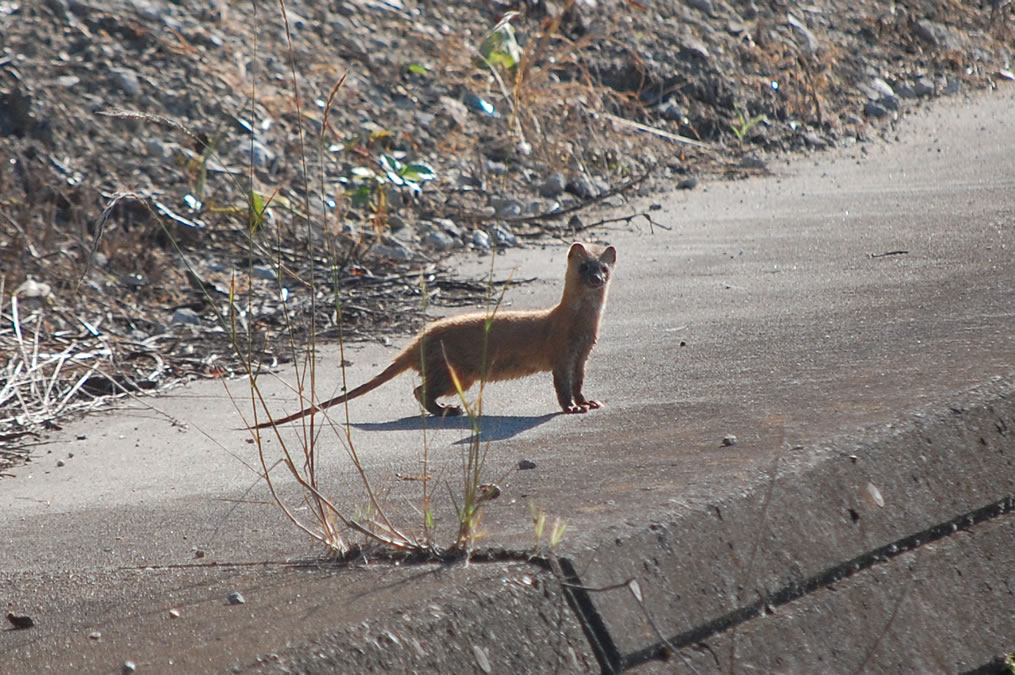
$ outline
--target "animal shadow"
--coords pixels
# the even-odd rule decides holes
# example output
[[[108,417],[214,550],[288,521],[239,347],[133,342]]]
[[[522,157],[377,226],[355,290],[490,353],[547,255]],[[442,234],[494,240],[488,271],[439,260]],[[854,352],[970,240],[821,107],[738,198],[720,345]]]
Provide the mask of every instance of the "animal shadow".
[[[505,440],[538,426],[563,413],[558,412],[537,416],[501,416],[483,415],[476,420],[479,432],[455,442],[454,445]],[[415,415],[388,422],[354,423],[350,426],[363,431],[392,431],[421,430],[425,428],[429,430],[451,430],[458,429],[473,432],[473,423],[467,416],[445,417],[424,417]]]

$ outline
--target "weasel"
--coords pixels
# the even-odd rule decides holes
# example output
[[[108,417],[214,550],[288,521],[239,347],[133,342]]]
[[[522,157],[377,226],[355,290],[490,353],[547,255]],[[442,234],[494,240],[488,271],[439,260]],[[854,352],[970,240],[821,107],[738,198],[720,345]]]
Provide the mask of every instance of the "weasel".
[[[558,401],[564,413],[583,413],[602,406],[601,402],[585,398],[582,392],[586,361],[597,339],[611,275],[616,261],[616,250],[612,245],[597,255],[581,243],[573,243],[568,253],[564,287],[560,302],[550,309],[529,311],[497,311],[491,318],[484,312],[440,319],[431,324],[406,347],[387,368],[372,379],[344,394],[281,419],[266,422],[251,428],[264,428],[293,421],[306,415],[362,396],[411,368],[420,373],[424,383],[415,389],[415,396],[427,411],[438,416],[462,414],[462,407],[438,403],[436,399],[457,394],[451,371],[455,374],[463,392],[479,381],[495,381],[519,378],[541,372],[551,371]]]

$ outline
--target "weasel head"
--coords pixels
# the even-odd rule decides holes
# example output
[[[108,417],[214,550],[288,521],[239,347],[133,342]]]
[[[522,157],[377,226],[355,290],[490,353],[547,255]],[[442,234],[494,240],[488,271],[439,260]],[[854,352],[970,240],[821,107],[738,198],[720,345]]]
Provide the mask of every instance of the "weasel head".
[[[571,247],[568,254],[568,266],[565,286],[577,292],[599,291],[604,293],[609,282],[616,260],[616,249],[611,245],[598,255],[592,252],[582,243],[574,243]]]

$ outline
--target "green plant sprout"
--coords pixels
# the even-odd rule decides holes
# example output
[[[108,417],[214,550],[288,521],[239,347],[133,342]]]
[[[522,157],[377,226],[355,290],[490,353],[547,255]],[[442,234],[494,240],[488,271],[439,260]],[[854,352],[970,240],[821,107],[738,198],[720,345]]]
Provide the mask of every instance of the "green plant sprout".
[[[492,67],[499,65],[507,70],[514,70],[522,60],[522,49],[517,41],[513,27],[510,22],[521,13],[517,11],[509,11],[503,17],[487,35],[479,46],[478,50],[481,57],[475,60],[477,67],[484,68]]]
[[[759,123],[765,120],[766,116],[762,113],[748,119],[743,109],[738,106],[735,108],[738,118],[737,123],[731,123],[731,127],[738,141],[742,142],[749,132]]]

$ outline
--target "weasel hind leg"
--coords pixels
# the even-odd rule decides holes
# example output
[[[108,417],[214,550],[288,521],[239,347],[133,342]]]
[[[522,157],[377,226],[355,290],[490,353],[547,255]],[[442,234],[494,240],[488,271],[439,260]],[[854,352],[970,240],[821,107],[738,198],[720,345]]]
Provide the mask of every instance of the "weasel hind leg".
[[[458,416],[464,412],[462,407],[457,405],[443,404],[437,402],[438,398],[457,395],[457,389],[450,374],[447,369],[434,369],[425,376],[423,385],[416,388],[414,392],[416,398],[428,412],[436,416]],[[471,380],[461,382],[462,390],[467,390],[472,384]]]
[[[447,405],[436,402],[437,396],[433,395],[421,385],[414,390],[415,397],[428,412],[438,417],[449,416],[456,416],[460,415],[464,412],[461,407],[456,405]]]

